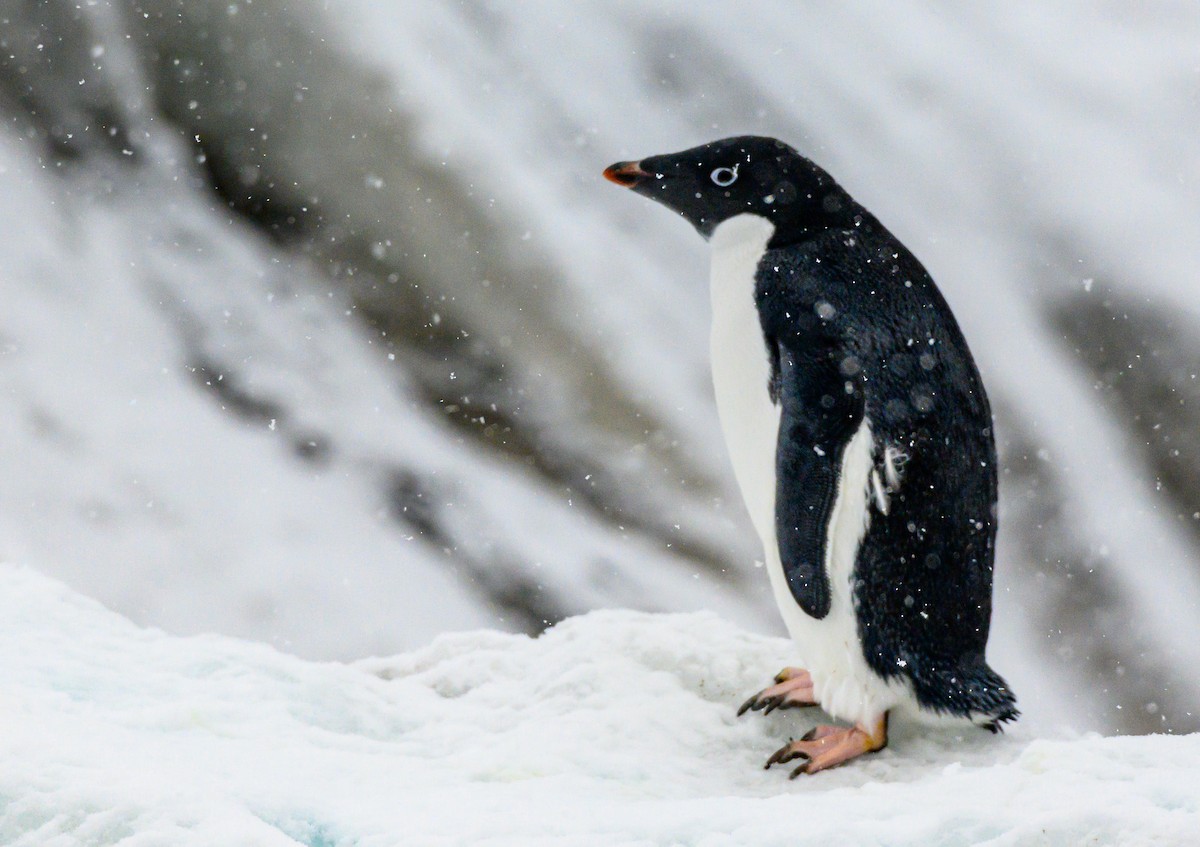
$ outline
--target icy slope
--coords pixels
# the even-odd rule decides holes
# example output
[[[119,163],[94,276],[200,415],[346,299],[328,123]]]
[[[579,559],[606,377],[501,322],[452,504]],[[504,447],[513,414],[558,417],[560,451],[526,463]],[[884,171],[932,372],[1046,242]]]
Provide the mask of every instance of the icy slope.
[[[715,608],[751,621],[750,608],[721,579],[698,580],[696,563],[647,537],[602,526],[567,493],[461,435],[424,402],[393,348],[362,329],[348,300],[313,262],[264,239],[178,171],[190,157],[172,135],[154,132],[142,137],[138,165],[98,160],[47,171],[35,145],[0,130],[0,402],[0,556],[37,560],[69,583],[140,621],[183,633],[214,631],[268,641],[292,652],[320,659],[355,657],[416,646],[439,632],[490,625],[535,630],[559,617],[603,606],[639,604],[653,610]]]
[[[858,765],[790,783],[782,769],[762,770],[764,756],[814,718],[796,713],[736,720],[733,707],[787,659],[787,642],[746,633],[710,614],[668,615],[604,611],[565,621],[537,639],[488,631],[447,635],[413,653],[351,665],[310,663],[262,646],[214,636],[182,638],[140,628],[31,570],[0,565],[0,842],[25,847],[126,844],[215,845],[375,845],[858,844],[1183,843],[1200,829],[1200,800],[1195,772],[1200,736],[1044,740],[971,732],[967,738],[897,727],[890,748]]]
[[[636,443],[569,467],[571,481],[546,477],[546,462],[508,455],[454,420],[472,396],[471,426],[504,432],[495,398],[485,398],[458,358],[448,359],[429,336],[398,346],[396,326],[385,334],[366,325],[350,283],[378,276],[356,259],[319,254],[316,240],[270,238],[213,192],[207,171],[216,155],[155,112],[155,100],[174,89],[153,86],[125,36],[194,39],[235,65],[284,48],[267,40],[228,56],[184,22],[147,24],[125,4],[0,4],[0,114],[0,183],[0,556],[32,560],[137,621],[185,634],[211,631],[263,640],[312,659],[347,658],[407,649],[445,631],[493,625],[532,632],[561,617],[608,605],[660,610],[716,609],[745,623],[776,621],[766,604],[765,582],[747,566],[734,573],[670,527],[685,520],[673,509],[663,538],[624,518],[597,516],[590,489],[619,465],[629,491],[653,500],[653,492],[636,481],[646,461]],[[365,205],[403,185],[429,192],[431,176],[399,173],[408,155],[404,137],[368,152],[379,188],[325,150],[346,151],[339,136],[295,139],[268,124],[263,133],[291,140],[322,162],[320,194],[335,189]],[[323,93],[308,116],[326,124],[329,90],[358,79],[352,62],[335,70],[304,67],[304,80]],[[711,514],[711,494],[672,476],[666,486],[703,501],[700,515],[711,545],[739,535]],[[430,280],[407,274],[384,288],[419,291],[434,302],[430,325],[449,326],[452,312]],[[257,21],[270,38],[279,38],[284,17],[318,43],[317,14],[275,10]],[[487,383],[524,409],[571,393],[546,387],[536,397],[489,371]],[[245,117],[251,105],[219,93],[215,57],[201,55],[205,94]],[[419,360],[456,388],[444,403],[421,386]],[[222,3],[213,24],[248,39],[249,8],[232,24]],[[454,241],[442,217],[422,209],[418,218],[441,227],[421,243]],[[472,326],[453,331],[455,348],[474,350],[482,334]],[[405,216],[388,206],[372,225],[397,227]],[[587,440],[570,426],[554,427],[566,441]],[[267,79],[240,66],[227,72],[256,82]],[[573,414],[595,418],[596,412],[566,398]],[[196,2],[178,10],[202,15],[209,6]],[[494,331],[502,313],[485,304]],[[368,108],[361,120],[387,120]],[[596,397],[606,410],[624,406]]]

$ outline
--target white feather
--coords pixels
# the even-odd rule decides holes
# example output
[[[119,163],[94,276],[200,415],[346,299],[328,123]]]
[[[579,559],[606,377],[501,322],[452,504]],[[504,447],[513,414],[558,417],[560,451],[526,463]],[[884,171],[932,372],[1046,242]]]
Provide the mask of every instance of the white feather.
[[[721,223],[712,234],[711,300],[713,317],[711,340],[712,373],[719,416],[735,474],[754,525],[761,538],[774,537],[775,453],[780,411],[769,399],[770,364],[754,297],[756,269],[774,230],[773,224],[759,216],[744,214]]]
[[[873,468],[870,474],[870,478],[872,490],[875,497],[877,507],[883,515],[888,515],[889,502],[888,495],[884,488],[880,478],[878,469]]]

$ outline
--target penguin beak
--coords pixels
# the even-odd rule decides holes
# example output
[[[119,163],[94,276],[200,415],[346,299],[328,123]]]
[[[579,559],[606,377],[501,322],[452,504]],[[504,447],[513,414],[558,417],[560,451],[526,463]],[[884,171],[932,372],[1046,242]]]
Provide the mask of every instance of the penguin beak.
[[[638,184],[644,178],[652,176],[640,167],[640,162],[618,162],[605,169],[603,173],[604,177],[614,183],[624,187],[630,188]]]

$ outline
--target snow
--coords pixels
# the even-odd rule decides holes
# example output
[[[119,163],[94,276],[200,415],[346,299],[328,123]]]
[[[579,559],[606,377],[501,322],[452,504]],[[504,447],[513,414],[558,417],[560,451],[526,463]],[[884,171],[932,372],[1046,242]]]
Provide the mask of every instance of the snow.
[[[789,642],[746,632],[711,613],[668,614],[604,611],[568,619],[537,638],[485,630],[448,634],[413,652],[348,664],[302,660],[263,645],[213,635],[182,637],[140,627],[31,569],[6,563],[0,567],[0,842],[14,847],[262,845],[712,845],[885,844],[890,845],[1185,844],[1200,830],[1200,793],[1194,764],[1200,757],[1200,736],[1032,738],[1022,730],[997,738],[984,732],[894,726],[890,748],[848,767],[791,782],[782,769],[760,767],[768,754],[816,719],[810,712],[734,717],[736,706],[788,660]]]
[[[35,559],[71,583],[138,620],[186,634],[211,631],[256,638],[313,658],[347,658],[417,646],[439,631],[510,624],[479,588],[484,579],[533,582],[551,606],[572,612],[670,597],[669,608],[715,608],[748,621],[747,607],[717,581],[698,581],[694,564],[643,538],[610,532],[524,469],[456,436],[415,398],[416,391],[349,315],[348,301],[306,262],[258,240],[245,224],[230,221],[203,196],[170,180],[173,144],[151,151],[162,166],[143,172],[77,174],[67,183],[40,171],[26,150],[0,134],[0,187],[0,218],[13,223],[0,247],[6,260],[0,278],[0,392],[11,400],[11,412],[0,420],[0,555]],[[458,557],[414,538],[417,533],[395,517],[388,493],[393,474],[421,480]],[[201,385],[224,382],[272,412],[233,414],[226,396]],[[313,458],[301,459],[296,446],[314,439],[327,447]],[[462,566],[462,559],[477,561],[476,573]]]

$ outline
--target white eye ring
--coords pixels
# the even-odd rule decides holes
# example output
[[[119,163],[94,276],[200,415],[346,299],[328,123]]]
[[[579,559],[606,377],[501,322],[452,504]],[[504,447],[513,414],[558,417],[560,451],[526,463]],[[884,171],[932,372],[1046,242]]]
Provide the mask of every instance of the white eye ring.
[[[710,177],[713,183],[720,187],[726,187],[734,183],[737,179],[739,163],[731,167],[720,167],[711,172]]]

